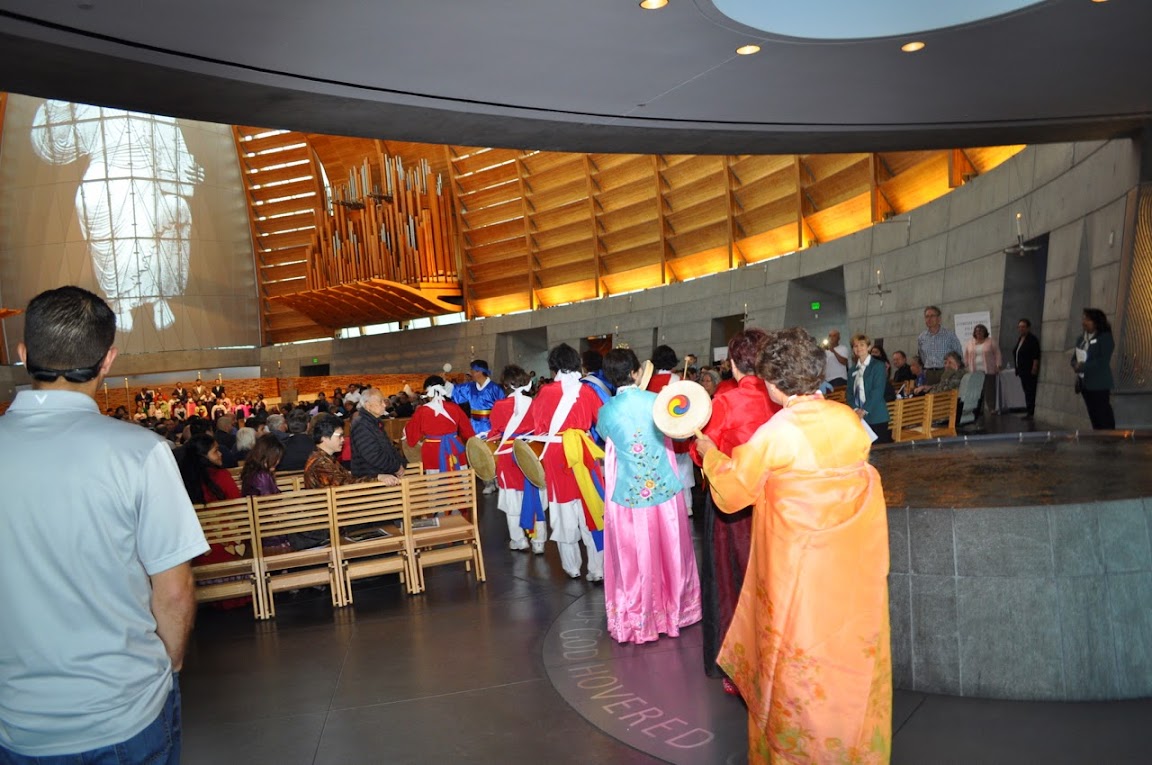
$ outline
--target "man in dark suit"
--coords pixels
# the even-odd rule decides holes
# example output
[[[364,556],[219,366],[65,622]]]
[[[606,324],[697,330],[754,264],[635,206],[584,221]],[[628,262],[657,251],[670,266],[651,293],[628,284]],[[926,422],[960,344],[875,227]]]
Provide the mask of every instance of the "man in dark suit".
[[[1026,410],[1025,419],[1033,419],[1034,415],[1038,376],[1041,352],[1040,345],[1037,338],[1030,332],[1031,322],[1026,318],[1022,318],[1018,323],[1019,339],[1015,349],[1014,358],[1016,374],[1020,380],[1026,401]]]

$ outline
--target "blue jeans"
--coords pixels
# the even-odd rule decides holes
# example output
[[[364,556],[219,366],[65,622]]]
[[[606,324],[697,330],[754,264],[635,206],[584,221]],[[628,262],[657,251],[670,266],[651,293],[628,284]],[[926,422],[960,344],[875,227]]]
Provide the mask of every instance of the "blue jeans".
[[[121,743],[76,754],[38,757],[16,754],[0,746],[0,765],[179,765],[181,745],[181,710],[178,673],[173,678],[173,687],[158,717],[144,729],[130,739]]]

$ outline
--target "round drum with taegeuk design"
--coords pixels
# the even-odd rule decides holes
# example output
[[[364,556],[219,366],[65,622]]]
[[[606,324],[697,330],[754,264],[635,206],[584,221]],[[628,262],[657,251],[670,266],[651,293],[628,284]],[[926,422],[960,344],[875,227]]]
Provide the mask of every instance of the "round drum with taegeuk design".
[[[653,416],[656,427],[670,438],[683,439],[689,438],[706,425],[711,416],[712,408],[711,398],[703,387],[692,381],[680,380],[667,385],[658,393],[653,410]]]

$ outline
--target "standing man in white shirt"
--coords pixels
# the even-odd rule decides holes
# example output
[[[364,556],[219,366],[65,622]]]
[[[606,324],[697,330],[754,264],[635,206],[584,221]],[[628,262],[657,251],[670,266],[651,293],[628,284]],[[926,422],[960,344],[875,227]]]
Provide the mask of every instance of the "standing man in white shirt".
[[[847,386],[847,361],[849,353],[847,346],[841,344],[841,334],[838,329],[834,329],[829,332],[825,350],[826,360],[825,380],[834,387]]]
[[[115,358],[115,313],[98,295],[76,287],[64,287],[40,294],[28,304],[19,355],[33,379],[32,390],[20,392],[0,423],[0,484],[6,488],[0,507],[0,698],[0,763],[19,765],[42,762],[179,763],[180,754],[180,703],[178,679],[195,612],[194,583],[189,560],[209,549],[170,451],[163,439],[146,429],[101,415],[94,397]]]

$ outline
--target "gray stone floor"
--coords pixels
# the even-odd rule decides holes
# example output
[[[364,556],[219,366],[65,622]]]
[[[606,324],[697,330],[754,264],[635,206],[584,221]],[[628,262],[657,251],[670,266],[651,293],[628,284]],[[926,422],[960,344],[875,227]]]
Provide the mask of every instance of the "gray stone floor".
[[[599,587],[566,578],[553,549],[541,558],[506,550],[504,519],[489,496],[481,513],[489,582],[477,587],[457,566],[429,573],[427,594],[407,597],[394,576],[357,584],[355,608],[332,610],[324,593],[309,590],[278,601],[278,618],[272,623],[253,623],[250,611],[202,609],[182,679],[186,764],[263,763],[270,765],[412,763],[653,763],[661,761],[610,736],[571,706],[550,679],[547,641],[551,628],[571,607],[597,603]],[[894,763],[901,765],[1152,763],[1152,700],[1098,703],[1022,703],[946,697],[899,691],[894,694]],[[699,636],[689,629],[676,641],[662,640],[655,651],[633,652],[626,661],[664,703],[689,704],[694,714],[711,719],[724,755],[715,762],[742,762],[743,710],[738,701],[720,694],[717,682],[698,678]],[[645,671],[645,660],[665,653]]]

